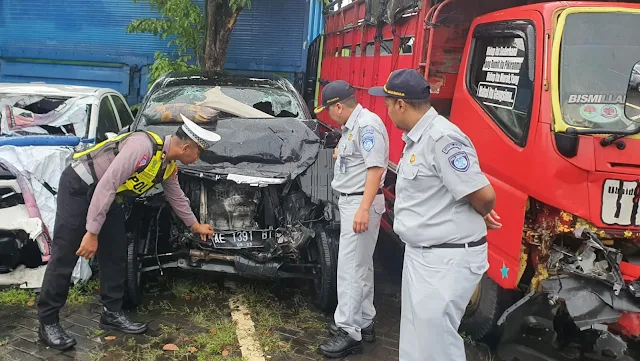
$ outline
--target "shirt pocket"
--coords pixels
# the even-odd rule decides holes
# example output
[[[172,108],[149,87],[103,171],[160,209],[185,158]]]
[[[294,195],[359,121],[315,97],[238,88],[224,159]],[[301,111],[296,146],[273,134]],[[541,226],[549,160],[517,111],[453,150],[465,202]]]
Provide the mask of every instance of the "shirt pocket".
[[[415,181],[417,180],[419,171],[418,165],[403,164],[399,167],[398,174],[401,178],[401,187],[397,187],[396,191],[398,197],[411,197],[411,195],[417,193],[416,185]]]
[[[344,144],[341,155],[345,157],[347,157],[352,156],[355,152],[355,146],[353,142],[354,141],[348,141]]]

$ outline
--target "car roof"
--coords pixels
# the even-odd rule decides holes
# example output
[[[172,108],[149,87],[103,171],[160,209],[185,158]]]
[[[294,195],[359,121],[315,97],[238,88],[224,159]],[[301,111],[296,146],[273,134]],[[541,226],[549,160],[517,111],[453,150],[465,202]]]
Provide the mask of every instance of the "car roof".
[[[55,95],[67,97],[73,97],[93,95],[98,96],[104,93],[109,92],[118,93],[114,90],[109,88],[104,88],[56,84],[34,83],[0,83],[0,93],[28,94],[41,95]]]
[[[228,86],[251,87],[259,87],[276,88],[289,91],[291,90],[291,85],[288,80],[275,74],[263,72],[245,71],[228,71],[230,70],[205,72],[204,71],[194,70],[195,71],[172,72],[166,74],[160,78],[158,82],[161,88],[179,86]]]

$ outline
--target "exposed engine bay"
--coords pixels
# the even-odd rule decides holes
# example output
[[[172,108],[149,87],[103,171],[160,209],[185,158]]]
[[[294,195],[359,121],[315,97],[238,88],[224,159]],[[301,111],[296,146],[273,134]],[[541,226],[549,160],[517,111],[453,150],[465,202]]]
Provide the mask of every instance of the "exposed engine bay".
[[[637,317],[640,312],[640,294],[638,284],[622,274],[621,265],[625,258],[621,250],[606,246],[595,233],[581,227],[575,230],[573,244],[552,244],[547,262],[548,278],[541,280],[538,290],[532,290],[503,314],[498,323],[504,329],[498,352],[505,360],[519,359],[537,360],[638,360],[637,347],[631,348],[630,344],[638,342],[638,337],[631,330],[640,328]],[[619,327],[625,323],[627,327]]]
[[[193,212],[201,223],[207,223],[213,226],[215,233],[212,239],[204,241],[193,235],[178,221],[174,228],[176,242],[186,245],[196,245],[200,250],[227,253],[231,251],[240,253],[257,262],[264,262],[280,257],[296,260],[300,257],[300,252],[315,235],[312,222],[325,221],[323,205],[311,202],[306,193],[299,189],[292,189],[293,184],[289,183],[259,187],[223,179],[215,181],[186,176],[182,176],[179,181],[188,198],[199,201],[192,202]]]
[[[323,309],[331,309],[336,304],[335,275],[337,264],[337,242],[339,231],[339,215],[336,196],[326,185],[332,171],[332,149],[321,149],[317,161],[302,174],[294,179],[210,174],[205,177],[194,176],[189,172],[180,172],[179,183],[189,200],[194,214],[200,223],[209,223],[214,229],[214,237],[204,240],[190,230],[171,209],[160,192],[150,192],[136,201],[128,212],[127,231],[130,241],[128,253],[128,276],[125,299],[130,308],[139,304],[142,296],[140,282],[142,273],[173,268],[237,275],[245,277],[267,279],[295,278],[310,280],[315,305]]]

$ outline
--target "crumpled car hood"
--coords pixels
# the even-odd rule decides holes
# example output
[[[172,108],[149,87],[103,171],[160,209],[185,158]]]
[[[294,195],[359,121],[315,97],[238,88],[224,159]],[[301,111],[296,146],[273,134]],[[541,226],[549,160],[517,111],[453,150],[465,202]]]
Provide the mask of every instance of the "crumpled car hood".
[[[210,149],[202,152],[200,160],[188,166],[179,165],[180,170],[187,173],[215,179],[216,175],[238,174],[246,176],[272,178],[288,178],[293,179],[305,171],[309,166],[315,162],[320,146],[320,138],[298,118],[278,118],[262,119],[234,118],[219,120],[215,129],[203,125],[205,129],[213,130],[221,136],[221,140]],[[143,126],[142,129],[151,131],[163,136],[175,133],[179,125],[175,124]]]

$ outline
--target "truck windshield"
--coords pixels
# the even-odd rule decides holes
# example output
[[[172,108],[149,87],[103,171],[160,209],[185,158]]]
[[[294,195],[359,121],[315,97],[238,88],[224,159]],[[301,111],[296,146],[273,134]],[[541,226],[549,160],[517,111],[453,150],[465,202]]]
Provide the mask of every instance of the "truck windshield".
[[[564,121],[570,126],[598,129],[605,131],[632,130],[636,129],[640,124],[625,117],[626,94],[632,69],[640,59],[640,42],[638,38],[640,31],[640,14],[618,12],[602,13],[576,13],[568,15],[563,33],[560,60],[560,104]]]

